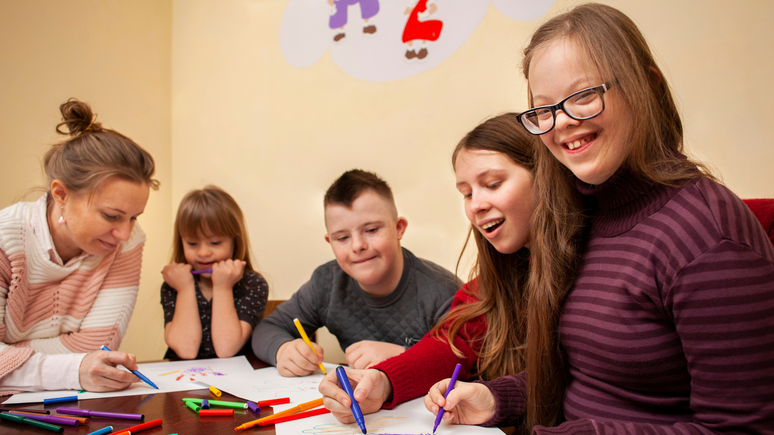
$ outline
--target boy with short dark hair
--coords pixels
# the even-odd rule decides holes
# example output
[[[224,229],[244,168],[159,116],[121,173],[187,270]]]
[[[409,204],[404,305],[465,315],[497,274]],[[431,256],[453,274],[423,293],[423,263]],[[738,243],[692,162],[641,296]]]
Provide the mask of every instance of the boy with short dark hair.
[[[345,173],[330,186],[324,198],[326,230],[325,240],[331,244],[336,259],[317,268],[308,282],[255,328],[252,340],[253,351],[260,359],[276,366],[282,376],[303,376],[313,373],[323,360],[323,348],[313,343],[317,355],[301,338],[293,322],[297,317],[309,335],[324,325],[337,338],[346,355],[346,363],[352,368],[365,368],[399,354],[422,338],[448,309],[458,286],[456,278],[452,273],[433,263],[418,258],[399,244],[407,226],[407,219],[398,216],[391,190],[387,183],[371,172],[352,170]]]

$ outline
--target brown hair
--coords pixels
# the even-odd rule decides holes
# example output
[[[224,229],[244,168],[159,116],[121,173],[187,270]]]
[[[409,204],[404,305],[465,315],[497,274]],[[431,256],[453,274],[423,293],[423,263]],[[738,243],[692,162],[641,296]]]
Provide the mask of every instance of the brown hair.
[[[353,202],[367,190],[371,190],[386,200],[395,211],[395,215],[397,218],[397,209],[395,205],[392,191],[388,184],[375,173],[366,171],[359,169],[354,169],[346,172],[333,182],[326,192],[324,199],[324,208],[334,204],[341,204],[350,209]]]
[[[96,121],[96,116],[89,105],[74,98],[72,98],[60,106],[63,121],[56,126],[57,133],[70,136],[70,138],[53,146],[44,156],[44,167],[49,190],[52,180],[59,180],[76,195],[87,193],[91,196],[108,178],[117,177],[129,181],[148,185],[156,191],[160,183],[152,178],[155,171],[155,164],[151,155],[129,138],[111,129],[103,128],[102,124]],[[63,131],[61,127],[67,127],[67,131]]]
[[[186,263],[183,246],[183,238],[198,239],[199,234],[217,236],[234,238],[234,251],[232,259],[246,261],[245,271],[255,271],[251,263],[250,244],[242,211],[234,199],[222,189],[216,186],[209,185],[202,189],[190,191],[181,201],[175,221],[174,228],[173,251],[171,262],[178,263]]]
[[[696,178],[712,177],[707,168],[683,156],[683,131],[680,115],[665,78],[655,61],[644,37],[631,19],[612,7],[593,3],[578,6],[548,21],[537,29],[524,51],[523,71],[528,81],[530,64],[535,54],[552,42],[563,39],[574,42],[604,80],[617,80],[616,89],[631,114],[628,142],[633,145],[623,165],[635,176],[662,185],[681,186]],[[538,203],[532,221],[532,254],[529,293],[527,336],[527,424],[553,426],[562,421],[562,407],[567,374],[559,344],[558,321],[562,304],[576,277],[587,221],[573,174],[551,155],[547,147],[538,147],[538,164],[536,172],[535,189]],[[531,90],[529,97],[532,106]]]
[[[464,251],[472,235],[477,247],[477,257],[469,278],[476,278],[476,283],[466,290],[478,301],[456,307],[432,328],[434,335],[448,342],[455,354],[461,357],[463,353],[453,345],[454,338],[468,321],[483,315],[487,326],[486,335],[481,338],[481,348],[477,355],[479,362],[475,376],[490,379],[520,372],[524,369],[524,357],[526,293],[525,289],[529,270],[529,251],[525,248],[511,254],[500,254],[471,223],[465,244]],[[527,133],[520,125],[516,113],[507,113],[490,119],[477,126],[460,141],[452,154],[452,165],[456,167],[456,161],[461,149],[487,150],[501,153],[514,163],[533,172],[535,165],[534,152],[538,142],[537,138]],[[448,330],[442,326],[449,322]]]

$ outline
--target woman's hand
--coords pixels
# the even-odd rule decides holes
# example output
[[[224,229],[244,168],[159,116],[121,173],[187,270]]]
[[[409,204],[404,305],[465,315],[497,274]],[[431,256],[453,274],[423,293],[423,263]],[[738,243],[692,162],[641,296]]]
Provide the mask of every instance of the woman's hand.
[[[477,425],[484,423],[491,419],[496,411],[496,403],[493,395],[487,387],[478,383],[456,382],[455,387],[444,400],[444,395],[449,383],[450,379],[446,379],[433,386],[425,397],[424,402],[427,409],[436,416],[441,406],[445,411],[442,420],[454,424]]]
[[[369,414],[378,411],[386,401],[392,397],[392,386],[386,374],[378,370],[373,369],[365,370],[355,370],[346,368],[345,370],[352,386],[355,398],[358,402],[363,414]],[[325,407],[330,410],[336,419],[343,423],[355,423],[354,417],[350,409],[351,401],[346,392],[340,388],[335,370],[331,370],[320,383],[319,390],[323,397]]]
[[[96,351],[86,355],[82,361],[79,370],[79,379],[82,389],[93,392],[101,392],[122,390],[128,387],[133,383],[140,382],[140,379],[130,372],[126,370],[116,368],[117,365],[122,365],[127,368],[133,370],[137,369],[136,359],[135,355],[125,353],[116,351]]]
[[[364,340],[353,344],[348,347],[345,352],[346,362],[349,367],[356,369],[366,369],[383,361],[394,356],[399,355],[405,351],[404,347],[390,343],[368,340]]]
[[[217,287],[226,288],[231,290],[236,283],[242,278],[243,273],[246,262],[241,260],[235,260],[230,259],[218,262],[212,265],[212,278],[213,289]]]
[[[174,263],[163,267],[162,274],[164,280],[167,284],[178,292],[195,289],[193,276],[191,273],[192,268],[190,264]]]

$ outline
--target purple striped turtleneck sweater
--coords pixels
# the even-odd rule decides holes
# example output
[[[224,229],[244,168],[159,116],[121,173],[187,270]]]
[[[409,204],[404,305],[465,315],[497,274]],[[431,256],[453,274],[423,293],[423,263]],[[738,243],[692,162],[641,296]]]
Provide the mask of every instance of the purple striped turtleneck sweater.
[[[559,327],[561,345],[565,351],[571,377],[564,401],[565,423],[555,428],[536,427],[534,433],[656,434],[774,433],[774,249],[756,218],[737,196],[720,184],[702,178],[681,189],[657,186],[635,180],[623,171],[600,187],[578,186],[582,193],[597,204],[577,281],[565,300]],[[493,391],[498,403],[496,415],[487,425],[518,425],[524,409],[524,373],[484,383]]]

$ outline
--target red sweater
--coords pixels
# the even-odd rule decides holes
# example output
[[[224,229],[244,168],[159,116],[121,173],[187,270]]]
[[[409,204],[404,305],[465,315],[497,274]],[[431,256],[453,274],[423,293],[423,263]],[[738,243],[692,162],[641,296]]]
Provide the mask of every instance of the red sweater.
[[[468,380],[477,367],[478,359],[476,354],[480,349],[480,343],[486,331],[486,325],[484,316],[479,316],[465,324],[454,338],[454,344],[464,354],[463,358],[457,358],[447,342],[434,336],[432,331],[425,335],[418,343],[399,355],[384,361],[373,367],[385,373],[388,377],[393,388],[393,399],[382,406],[386,409],[391,409],[399,404],[425,395],[433,384],[451,376],[457,363],[462,364],[459,380]],[[477,301],[478,299],[474,294],[478,290],[474,279],[457,291],[451,306],[452,311],[457,306]],[[449,326],[448,322],[443,325],[444,330]]]

